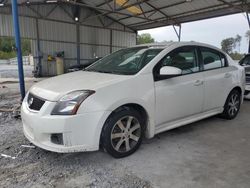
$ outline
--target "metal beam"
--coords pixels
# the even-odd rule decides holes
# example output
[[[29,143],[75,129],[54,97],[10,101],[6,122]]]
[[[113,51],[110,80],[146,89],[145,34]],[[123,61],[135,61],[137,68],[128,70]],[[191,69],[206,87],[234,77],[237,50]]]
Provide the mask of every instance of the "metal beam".
[[[101,17],[99,16],[97,16],[97,18],[103,27],[105,27],[105,25]],[[95,14],[97,15],[96,11]]]
[[[69,24],[74,25],[76,24],[72,21],[71,23],[71,21],[61,20],[50,18],[46,18],[44,17],[40,19],[50,21],[56,22]],[[95,25],[87,24],[80,23],[81,26],[91,27],[92,28],[103,29],[103,27]],[[28,14],[24,14],[20,15],[21,17],[32,18],[36,18],[38,17],[27,15]],[[11,15],[11,11],[7,12],[9,13],[5,12],[0,12],[0,14],[7,15]],[[130,30],[126,30],[126,32],[133,33],[137,32],[133,29],[131,28],[130,27],[131,31]],[[112,30],[120,31],[124,31],[124,29],[112,28],[113,29]],[[120,24],[125,27],[127,27],[123,24]],[[106,25],[106,28],[107,29],[112,29],[107,27]],[[112,19],[109,20],[113,21]],[[1,10],[1,6],[0,8]],[[127,28],[129,28],[128,26]]]
[[[171,17],[169,16],[161,10],[158,8],[152,5],[151,3],[147,2],[145,3],[156,11],[160,12],[162,15],[166,17],[166,19],[170,19],[176,23],[177,25],[177,21]]]
[[[234,3],[225,1],[226,0],[219,0],[217,1],[224,3],[222,4],[228,5],[228,6],[233,8],[236,9],[243,11],[243,12],[247,10],[244,10],[244,7],[240,6],[241,5],[245,4],[244,1],[239,1],[243,4],[239,4],[235,5]]]
[[[77,43],[76,41],[77,53],[77,64],[80,65],[81,51],[81,43],[80,39],[81,41],[80,36],[80,27],[79,23],[76,23],[76,37]]]
[[[73,15],[69,12],[61,5],[58,6],[62,9],[60,10],[64,10],[63,11],[67,16],[73,20],[74,20]]]
[[[179,29],[179,30],[178,32],[175,26],[176,25],[173,25],[173,28],[177,36],[179,43],[181,39],[181,25],[178,25]]]
[[[242,12],[241,11],[229,8],[225,9],[225,6],[224,8],[216,9],[216,11],[214,10],[209,10],[202,12],[198,12],[189,14],[184,16],[178,17],[178,21],[181,23],[185,23],[207,19],[214,18],[222,16],[230,15],[238,13]],[[143,25],[133,26],[134,29],[138,30],[142,30],[155,28],[172,25],[172,23],[168,22],[164,23],[166,24],[156,23],[147,23]]]
[[[100,7],[106,4],[109,5],[109,3],[113,2],[114,4],[114,9],[111,10],[115,11],[119,11],[129,8],[133,6],[139,5],[148,1],[150,0],[143,0],[137,1],[134,3],[129,4],[125,6],[121,6],[121,7],[117,9],[116,6],[116,0],[106,0],[106,2],[100,4],[95,7]],[[129,2],[124,3],[126,4]]]
[[[171,15],[172,20],[173,18],[177,23],[176,18],[178,16],[180,16],[188,13],[192,13],[196,11],[207,10],[205,9],[215,8],[220,6],[224,6],[229,4],[224,4],[223,1],[221,5],[214,5],[207,7],[202,8],[198,10],[187,11],[187,12],[182,13],[174,15]],[[160,8],[157,9],[160,10],[161,10],[175,6],[186,3],[190,3],[185,0],[184,1],[169,5],[160,7]],[[133,28],[136,27],[138,25],[144,25],[152,23],[153,22],[147,21],[142,21],[144,22],[140,22],[128,25],[126,25]],[[231,2],[231,4],[239,3],[243,3],[242,0],[238,0]],[[164,21],[165,16],[163,17],[161,17],[154,20],[156,21]],[[118,21],[121,21],[125,19],[132,18],[130,17],[126,17],[124,18],[118,19]],[[147,11],[143,13],[149,13],[153,11]],[[174,23],[172,23],[167,24],[170,25]],[[239,9],[239,5],[237,5],[238,7]],[[217,1],[222,1],[220,0],[219,0]],[[241,10],[242,12],[242,7]],[[235,4],[234,6],[236,6]]]
[[[124,5],[119,8],[115,9],[115,11],[119,11],[127,9],[131,7],[139,5],[139,6],[144,3],[148,2],[150,0],[139,0],[141,1],[137,1],[134,3],[129,4],[125,3],[128,5]],[[140,13],[143,14],[143,13],[144,12]]]
[[[84,7],[86,7],[95,11],[100,14],[102,14],[101,10],[102,11],[111,12],[111,13],[115,13],[123,15],[126,14],[124,15],[128,15],[130,14],[120,13],[122,12],[110,11],[102,8],[94,7],[92,6],[84,3],[74,2],[68,1],[70,2],[66,2],[69,4],[78,5]],[[106,15],[107,18],[123,26],[133,31],[134,32],[136,31],[132,28],[127,27],[126,25],[113,18]]]
[[[110,30],[110,55],[112,53],[113,39],[113,30]]]
[[[58,7],[57,3],[53,8],[52,6],[52,9],[44,16],[47,17],[53,12],[54,12],[54,10]]]
[[[29,9],[34,13],[40,18],[44,17],[42,16],[44,15],[41,15],[38,11],[34,10],[31,6],[27,6],[28,10]]]
[[[23,69],[22,52],[21,46],[20,31],[19,26],[18,9],[17,0],[12,0],[12,6],[13,22],[15,34],[15,40],[17,53],[18,65],[18,69],[19,81],[20,85],[21,99],[23,100],[25,96],[25,89],[24,76]]]
[[[249,28],[250,30],[250,21],[249,14],[250,13],[246,12],[246,15],[248,23]],[[250,38],[248,38],[249,43],[248,46],[248,53],[250,53]]]
[[[38,66],[37,75],[40,76],[41,76],[42,70],[42,62],[41,57],[42,59],[41,53],[40,38],[40,34],[39,30],[40,32],[39,27],[38,18],[36,18],[36,33],[37,49],[38,59],[38,63],[37,68]]]
[[[93,7],[93,6],[83,3],[75,2],[69,2],[67,3],[74,4],[85,7],[95,10],[99,12],[106,12],[111,14],[112,13],[121,15],[130,16],[132,17],[141,19],[153,22],[162,22],[162,21],[151,19],[143,17],[137,16],[138,15],[133,15],[117,11],[110,11],[106,9]],[[118,20],[116,20],[106,15],[106,17],[108,17],[110,19],[114,20],[114,21],[119,23],[125,27],[129,27],[128,28],[130,27],[122,23]]]
[[[96,7],[100,7],[106,4],[108,4],[113,1],[115,0],[104,0],[106,1],[97,5],[96,6]]]
[[[188,1],[184,0],[183,1],[171,4],[172,5],[161,6],[163,7],[158,8],[158,11],[161,10],[172,7],[182,4],[187,3],[187,2]],[[144,12],[145,14],[154,12],[156,10],[152,9],[154,10],[149,10]],[[131,15],[120,19],[119,20],[119,21],[133,17]],[[142,14],[138,14],[138,16],[140,15]]]
[[[102,15],[108,17],[110,19],[114,19],[106,15],[111,14],[117,14],[125,16],[129,16],[142,19],[146,20],[150,20],[150,19],[138,16],[142,14],[132,15],[127,13],[121,12],[120,11],[130,7],[138,4],[138,2],[132,4],[127,6],[125,6],[115,10],[108,10],[103,8],[95,7],[85,3],[75,2],[70,2],[69,0],[68,4],[71,4],[80,5],[80,6],[89,8],[98,12],[99,14],[92,16],[91,16],[85,19],[88,19]],[[125,24],[118,22],[120,21],[116,20],[115,21],[120,23],[120,24],[124,25]],[[145,1],[140,1],[140,3],[144,3],[142,2],[147,1],[149,0],[143,0]],[[152,19],[151,21],[153,21]]]
[[[171,15],[171,18],[176,19],[180,16],[184,16],[185,15],[186,17],[186,14],[192,13],[192,14],[196,12],[208,10],[214,8],[225,7],[226,5],[222,3],[223,4],[218,5],[214,5],[210,6],[195,10],[188,11],[181,13],[173,15]],[[135,27],[143,25],[149,24],[152,22],[146,21],[142,21],[144,22],[140,22],[132,24],[126,25],[130,27]],[[167,19],[166,21],[165,17],[166,16],[155,19],[155,21],[160,21],[164,22],[165,21],[166,23]],[[237,2],[242,2],[238,0],[236,1],[234,1],[234,3]],[[170,25],[174,23],[169,23],[171,24],[167,24]]]

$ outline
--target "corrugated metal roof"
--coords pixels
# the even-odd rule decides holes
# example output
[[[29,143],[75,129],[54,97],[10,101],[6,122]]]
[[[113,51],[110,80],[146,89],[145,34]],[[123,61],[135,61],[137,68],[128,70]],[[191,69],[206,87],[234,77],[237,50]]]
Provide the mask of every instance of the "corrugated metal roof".
[[[118,22],[134,30],[139,30],[153,28],[163,26],[172,25],[176,25],[187,22],[199,20],[226,15],[247,11],[250,9],[250,0],[90,0],[43,0],[20,0],[17,2],[21,5],[42,4],[50,3],[62,4],[77,5],[88,8],[97,12],[97,14],[93,15],[88,18],[102,16],[111,18],[113,21]],[[10,3],[10,0],[7,0],[7,3]]]

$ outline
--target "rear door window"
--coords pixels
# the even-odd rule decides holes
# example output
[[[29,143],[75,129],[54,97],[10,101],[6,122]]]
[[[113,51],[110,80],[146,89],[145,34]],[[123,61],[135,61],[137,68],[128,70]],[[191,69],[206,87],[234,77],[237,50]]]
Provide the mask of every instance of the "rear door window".
[[[219,52],[215,50],[203,47],[201,49],[201,53],[203,64],[204,71],[205,70],[209,70],[214,69],[221,68],[226,66],[226,59],[224,55]]]

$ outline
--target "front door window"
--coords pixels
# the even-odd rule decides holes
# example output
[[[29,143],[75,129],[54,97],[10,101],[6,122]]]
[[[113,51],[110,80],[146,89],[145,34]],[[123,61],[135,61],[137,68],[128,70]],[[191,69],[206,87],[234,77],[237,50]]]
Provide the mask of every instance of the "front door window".
[[[197,72],[199,71],[199,66],[197,61],[195,48],[191,47],[183,47],[178,49],[177,49],[170,53],[161,60],[161,67],[164,66],[171,66],[176,67],[182,70],[182,74],[187,74]]]

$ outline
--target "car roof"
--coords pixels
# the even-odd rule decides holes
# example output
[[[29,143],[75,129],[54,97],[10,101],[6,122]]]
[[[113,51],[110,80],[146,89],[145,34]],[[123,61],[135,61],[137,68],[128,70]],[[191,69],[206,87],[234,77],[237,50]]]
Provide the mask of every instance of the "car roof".
[[[208,44],[192,41],[188,41],[190,42],[163,42],[151,43],[138,45],[132,46],[135,47],[140,47],[157,48],[161,48],[165,49],[171,47],[169,46],[174,47],[188,46],[190,45],[193,46],[198,46],[211,48],[221,52],[222,53],[226,53],[224,52],[220,49],[214,46]]]

